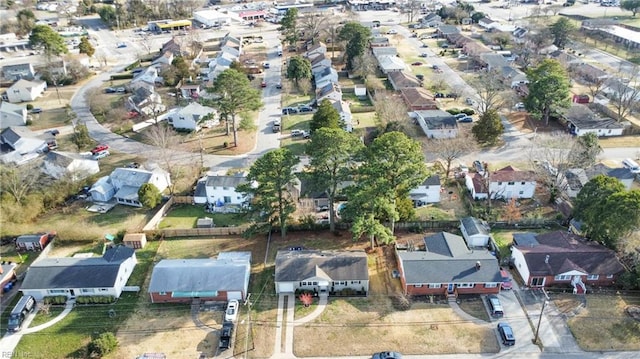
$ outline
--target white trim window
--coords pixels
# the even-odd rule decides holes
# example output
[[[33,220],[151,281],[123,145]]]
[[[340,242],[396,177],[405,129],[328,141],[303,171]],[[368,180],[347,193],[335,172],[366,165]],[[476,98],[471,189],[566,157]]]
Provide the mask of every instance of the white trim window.
[[[614,275],[612,274],[610,274],[605,277],[608,279],[613,279]]]
[[[414,287],[416,288],[420,288],[424,285],[420,284],[415,284]]]
[[[599,275],[595,274],[591,274],[587,276],[587,280],[591,280],[592,281],[597,280],[599,279]]]
[[[498,285],[498,283],[485,283],[485,288],[496,288]]]
[[[442,287],[442,284],[440,283],[432,283],[428,284],[428,287],[432,289],[437,289]]]
[[[570,275],[556,275],[554,278],[555,281],[566,281],[571,280],[572,276]]]

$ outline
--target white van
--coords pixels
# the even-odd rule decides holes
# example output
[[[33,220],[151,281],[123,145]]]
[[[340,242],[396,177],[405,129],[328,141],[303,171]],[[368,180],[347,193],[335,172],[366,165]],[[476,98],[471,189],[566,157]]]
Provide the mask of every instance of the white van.
[[[626,159],[622,161],[622,163],[625,168],[629,169],[632,173],[636,174],[640,174],[640,165],[638,165],[638,163],[629,158]]]
[[[101,151],[94,154],[93,157],[94,160],[98,160],[106,157],[110,155],[110,152],[107,150],[103,150],[105,151]]]

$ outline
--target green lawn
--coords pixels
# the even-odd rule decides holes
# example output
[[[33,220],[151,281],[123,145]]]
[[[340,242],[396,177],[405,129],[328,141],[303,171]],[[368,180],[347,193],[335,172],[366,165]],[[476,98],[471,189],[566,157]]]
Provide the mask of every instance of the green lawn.
[[[376,116],[375,112],[367,112],[363,113],[353,113],[352,116],[353,127],[357,129],[360,128],[375,127],[378,125]]]
[[[32,120],[32,125],[29,126],[29,129],[34,130],[38,130],[50,128],[55,127],[59,127],[68,124],[67,119],[66,113],[65,109],[61,108],[55,109],[48,109],[39,114],[31,114]]]
[[[296,94],[283,94],[282,99],[282,107],[287,107],[291,106],[293,107],[304,104],[307,104],[313,100],[314,96],[313,94],[305,95],[307,96]]]
[[[415,211],[417,218],[421,220],[452,220],[456,219],[454,215],[437,207],[433,205],[427,205],[429,206],[418,207]]]
[[[196,224],[197,219],[207,217],[212,218],[216,226],[221,227],[240,225],[245,222],[241,216],[236,214],[208,213],[204,211],[204,206],[198,205],[181,204],[173,207],[159,224],[159,229],[172,228],[194,228]]]
[[[93,333],[113,332],[134,312],[138,296],[138,294],[124,293],[116,303],[109,305],[102,305],[76,306],[64,319],[52,326],[36,333],[24,335],[16,348],[15,353],[29,353],[28,357],[36,359],[65,358],[74,357],[81,358],[86,357],[86,345],[91,339]],[[117,316],[110,318],[108,314],[110,309],[115,310]]]
[[[281,147],[285,147],[289,149],[294,155],[300,156],[305,154],[305,147],[308,140],[297,137],[293,138],[289,137],[290,138],[285,138],[281,140]]]
[[[309,130],[309,125],[314,114],[296,114],[294,115],[286,115],[282,116],[282,126],[283,132],[287,132],[293,130],[291,129]]]

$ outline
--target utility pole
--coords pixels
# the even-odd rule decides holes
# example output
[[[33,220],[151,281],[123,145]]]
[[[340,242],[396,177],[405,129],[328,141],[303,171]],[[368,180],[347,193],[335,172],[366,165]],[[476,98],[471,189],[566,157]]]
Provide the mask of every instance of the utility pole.
[[[539,318],[537,325],[536,331],[535,333],[534,344],[538,344],[539,338],[539,331],[544,310],[546,306],[547,302],[547,300],[544,300],[543,303]]]
[[[247,324],[245,342],[244,358],[247,359],[248,357],[248,349],[249,337],[251,329],[251,304],[250,299],[251,293],[248,293],[247,297],[244,304],[247,306]]]

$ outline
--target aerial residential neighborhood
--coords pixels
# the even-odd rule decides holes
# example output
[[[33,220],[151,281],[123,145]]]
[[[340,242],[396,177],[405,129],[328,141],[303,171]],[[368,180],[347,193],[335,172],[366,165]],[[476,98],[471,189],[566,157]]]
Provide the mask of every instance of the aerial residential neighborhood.
[[[358,0],[328,1],[77,2],[3,2],[0,7],[0,356],[39,358],[378,358],[636,358],[640,352],[640,30],[639,0],[495,1]]]

